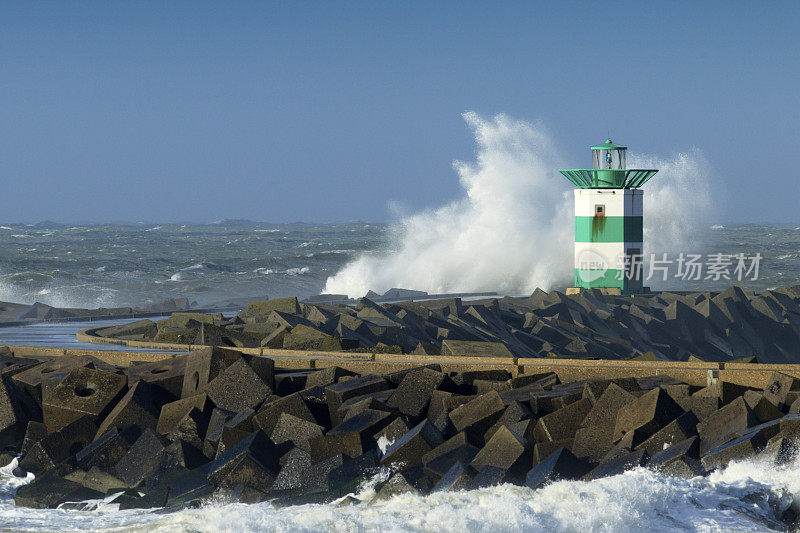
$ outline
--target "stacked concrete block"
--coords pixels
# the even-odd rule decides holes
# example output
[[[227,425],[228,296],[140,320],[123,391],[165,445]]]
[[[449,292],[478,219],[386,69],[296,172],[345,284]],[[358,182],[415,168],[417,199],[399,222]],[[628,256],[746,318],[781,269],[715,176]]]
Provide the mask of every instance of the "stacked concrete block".
[[[3,381],[6,400],[4,440],[20,457],[19,468],[36,474],[36,479],[16,494],[19,506],[55,507],[66,501],[115,496],[121,508],[182,508],[217,497],[243,502],[273,501],[279,504],[331,501],[356,492],[361,483],[378,473],[390,476],[375,488],[378,499],[406,492],[423,494],[443,490],[469,490],[508,482],[536,488],[558,480],[598,479],[634,468],[651,468],[666,475],[693,477],[723,467],[734,460],[760,454],[769,463],[784,464],[796,455],[795,443],[800,435],[800,414],[793,414],[795,379],[777,372],[754,388],[721,380],[702,388],[662,376],[564,382],[551,372],[512,375],[504,370],[445,371],[442,364],[411,368],[389,374],[359,373],[334,367],[304,372],[276,367],[271,358],[244,354],[229,348],[207,347],[163,364],[113,368],[82,359],[48,363],[56,376],[44,379],[41,365],[12,361],[5,368],[19,371]],[[542,299],[546,309],[538,321],[575,312],[573,304]],[[466,314],[480,323],[493,323],[514,304],[507,301],[485,312]],[[470,309],[449,304],[426,317],[463,316]],[[391,320],[368,305],[361,316]],[[588,296],[577,305],[582,309],[600,300]],[[320,322],[324,311],[303,311]]]

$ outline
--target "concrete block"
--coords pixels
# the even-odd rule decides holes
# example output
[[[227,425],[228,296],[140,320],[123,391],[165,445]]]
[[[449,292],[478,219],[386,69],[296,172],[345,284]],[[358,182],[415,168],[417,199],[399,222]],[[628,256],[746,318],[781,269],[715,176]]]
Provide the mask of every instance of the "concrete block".
[[[756,431],[740,437],[710,450],[702,455],[701,461],[704,468],[709,471],[713,470],[721,466],[727,465],[730,461],[747,457],[754,455],[764,448],[766,442],[762,434]]]
[[[43,439],[47,436],[47,429],[43,422],[30,421],[27,425],[22,444],[20,448],[20,455],[24,456],[33,444]]]
[[[534,435],[537,440],[555,442],[573,438],[577,430],[582,424],[586,416],[591,409],[591,405],[589,401],[585,399],[581,399],[573,403],[540,418],[537,423],[534,430]]]
[[[570,439],[558,442],[551,442],[547,441],[543,442],[536,442],[533,446],[533,465],[535,465],[542,461],[551,454],[560,448],[563,447],[572,452],[572,448],[574,444],[573,439]]]
[[[170,400],[171,395],[162,389],[145,381],[140,381],[130,387],[125,395],[121,398],[99,426],[98,431],[98,436],[114,428],[123,429],[131,425],[136,425],[142,429],[149,428],[155,429],[163,404]]]
[[[255,315],[268,315],[274,311],[290,314],[300,315],[302,311],[298,301],[296,297],[285,298],[275,299],[258,302],[253,302],[248,304],[246,310],[246,315],[250,316]]]
[[[78,469],[68,474],[64,475],[64,479],[77,482],[84,487],[104,494],[113,489],[117,489],[123,486],[123,482],[111,474],[97,467],[92,467],[87,470],[83,469]],[[70,502],[76,504],[79,502]],[[61,508],[69,508],[65,506]]]
[[[479,471],[474,475],[468,488],[471,490],[495,486],[506,482],[506,471],[502,468],[491,466],[486,466]]]
[[[647,465],[649,458],[648,453],[644,450],[639,450],[604,462],[598,465],[582,477],[587,481],[620,474],[631,469]]]
[[[492,436],[501,426],[505,426],[511,429],[513,425],[525,420],[529,420],[535,418],[528,406],[517,401],[510,403],[496,423],[484,434],[484,440],[488,441]],[[524,433],[525,428],[523,428]]]
[[[583,425],[588,426],[599,426],[609,424],[615,424],[618,412],[625,406],[635,401],[638,398],[615,383],[609,382],[600,395],[593,403],[591,408],[584,419]],[[583,397],[587,397],[586,392]]]
[[[612,382],[609,380],[602,380],[598,379],[596,380],[589,380],[583,385],[582,398],[588,399],[593,406],[594,406],[605,390]]]
[[[239,484],[265,492],[269,490],[279,470],[278,458],[282,455],[281,448],[277,446],[261,431],[256,431],[233,447],[228,449],[211,464],[208,470],[208,481],[213,485],[219,487],[234,487]]]
[[[33,420],[37,421],[42,420],[41,408],[25,391],[18,389],[8,377],[4,375],[0,380],[0,446],[4,450],[15,452],[19,451],[19,447],[23,438],[28,423]]]
[[[253,418],[253,422],[256,427],[262,429],[265,433],[270,434],[277,423],[281,414],[287,413],[311,423],[316,423],[317,421],[303,397],[301,393],[295,393],[290,395],[265,404],[258,410]]]
[[[322,387],[306,388],[299,393],[316,422],[323,427],[328,428],[332,427],[331,417],[328,404],[326,398],[325,389]]]
[[[388,465],[400,465],[409,466],[422,463],[422,456],[443,442],[443,438],[440,432],[429,421],[424,420],[386,449],[386,451],[381,460],[381,464]]]
[[[308,451],[310,450],[309,439],[323,436],[324,428],[316,424],[292,415],[288,413],[282,413],[279,418],[277,423],[270,434],[270,439],[276,444],[281,444],[286,442],[290,442],[296,447]]]
[[[228,410],[238,412],[246,408],[254,408],[263,402],[272,393],[271,389],[245,360],[241,359],[221,371],[206,387],[206,393],[216,406]]]
[[[564,390],[555,391],[555,388],[552,392],[551,401],[553,411],[559,410],[584,398],[581,390],[574,391]]]
[[[552,481],[561,480],[572,480],[579,479],[589,471],[589,467],[588,463],[574,456],[570,451],[563,447],[559,447],[536,464],[526,475],[524,485],[532,489],[540,488],[545,484]]]
[[[216,434],[210,434],[210,428],[206,433],[206,441],[217,440],[215,452],[211,457],[216,457],[229,448],[235,445],[258,429],[254,422],[254,411],[248,408],[234,414],[224,422],[217,439]],[[209,428],[211,423],[209,419]],[[204,441],[204,450],[206,445]]]
[[[114,374],[88,368],[75,368],[69,372],[49,394],[43,402],[43,412],[44,420],[49,432],[55,432],[72,422],[84,416],[89,416],[96,424],[104,419],[116,402],[123,394],[127,381],[124,375]]]
[[[466,465],[471,463],[480,450],[468,443],[461,445],[441,454],[438,450],[443,447],[444,443],[423,455],[423,471],[426,476],[433,480],[438,480],[447,473],[454,464],[460,462]],[[436,455],[432,458],[428,457],[436,452]]]
[[[57,383],[62,379],[72,370],[76,368],[87,367],[93,368],[94,364],[92,360],[89,356],[63,356],[61,357],[55,357],[45,362],[13,375],[11,378],[15,385],[29,394],[40,406],[42,402],[42,384],[44,381],[53,380]]]
[[[501,382],[485,380],[476,380],[472,383],[475,388],[475,394],[481,395],[491,391],[503,392],[512,390],[510,384],[507,382]]]
[[[66,501],[78,501],[103,498],[104,494],[84,487],[78,483],[56,476],[47,476],[42,478],[38,478],[33,482],[19,487],[14,498],[15,504],[20,507],[43,509],[54,509]]]
[[[645,436],[650,436],[683,413],[683,409],[662,388],[656,388],[646,393],[635,401],[621,408],[618,414],[615,429],[615,439],[620,439],[625,433],[637,429]]]
[[[210,458],[214,458],[217,450],[218,444],[222,436],[223,429],[227,421],[234,417],[236,413],[217,408],[214,408],[209,419],[209,423],[206,432],[206,436],[204,440],[203,451],[204,455]]]
[[[321,387],[326,387],[339,382],[344,377],[357,376],[355,373],[340,367],[332,366],[312,372],[309,374],[306,380],[306,388]]]
[[[169,444],[169,440],[147,427],[130,447],[126,453],[117,463],[114,470],[118,478],[125,482],[130,488],[138,485],[156,469],[165,449]]]
[[[787,397],[790,391],[796,391],[800,389],[800,381],[793,377],[779,372],[773,372],[770,377],[768,383],[763,389],[764,397],[776,406],[780,407],[786,405],[788,409]]]
[[[367,450],[376,446],[373,436],[392,421],[393,416],[389,413],[367,409],[336,426],[323,436],[309,439],[311,458],[313,463],[319,462],[335,455],[343,454],[351,458],[359,457]]]
[[[139,380],[143,380],[160,387],[179,399],[182,395],[183,384],[186,367],[186,357],[175,357],[154,362],[133,364],[127,368],[128,382],[131,385]]]
[[[705,475],[706,472],[698,458],[699,446],[699,439],[696,435],[681,442],[672,445],[667,448],[654,453],[650,458],[648,465],[653,468],[667,475],[684,478],[691,478],[701,475]]]
[[[125,338],[152,339],[156,334],[158,330],[156,323],[148,319],[108,327],[97,330],[96,332],[97,336],[108,337]]]
[[[697,435],[697,430],[698,418],[691,412],[687,412],[677,418],[659,430],[642,443],[635,447],[637,449],[643,449],[652,455],[674,445]]]
[[[472,341],[446,339],[442,342],[441,355],[455,357],[472,357],[513,358],[514,356],[510,350],[502,342],[494,342]]]
[[[179,441],[185,442],[195,447],[198,451],[202,451],[204,447],[204,443],[209,422],[209,415],[193,407],[190,411],[186,413],[166,435],[169,440],[174,442]]]
[[[387,426],[374,434],[373,438],[380,447],[382,441],[387,446],[395,442],[404,435],[411,429],[407,422],[403,418],[397,417]]]
[[[310,455],[308,451],[298,448],[294,448],[281,458],[281,464],[280,469],[271,487],[271,491],[284,491],[292,489],[296,489],[302,486],[302,473],[312,467]]]
[[[206,411],[210,411],[211,406],[207,401],[207,396],[204,392],[196,395],[183,398],[163,405],[161,409],[156,427],[156,431],[160,434],[165,435],[171,431],[185,415],[195,408],[202,412]]]
[[[482,443],[483,436],[488,429],[499,419],[505,409],[505,405],[499,395],[496,391],[492,391],[476,398],[458,407],[449,413],[450,420],[457,431],[466,431],[477,443]]]
[[[506,381],[512,376],[505,370],[499,369],[488,369],[486,370],[481,370],[457,372],[452,377],[453,382],[459,389],[462,394],[474,394],[473,384],[475,380]]]
[[[541,388],[552,388],[552,386],[559,383],[558,375],[553,372],[543,372],[545,373],[525,374],[506,380],[512,389],[517,389],[529,386],[530,385],[537,385]]]
[[[90,416],[85,416],[73,422],[33,444],[25,455],[19,462],[19,466],[26,471],[36,474],[53,467],[80,451],[93,441],[97,428]]]
[[[275,373],[275,393],[280,396],[286,396],[293,393],[298,392],[306,388],[306,383],[308,372],[303,371],[299,372]]]
[[[351,399],[343,403],[337,411],[335,419],[332,423],[337,424],[367,409],[389,412],[395,414],[400,414],[397,409],[391,408],[381,399],[390,396],[382,392]],[[392,391],[383,391],[389,393]]]
[[[215,379],[223,370],[235,362],[241,359],[242,353],[235,350],[213,346],[193,351],[185,357],[185,370],[182,388],[181,397],[192,396],[204,392],[208,383]]]
[[[444,475],[439,480],[433,488],[431,492],[448,491],[452,491],[467,490],[470,486],[472,482],[472,476],[470,470],[460,461],[456,461]]]
[[[329,492],[336,497],[350,493],[356,493],[361,485],[376,474],[378,470],[378,457],[380,452],[375,449],[366,452],[360,456],[353,458],[349,458],[345,457],[342,464],[330,470],[328,474],[327,484]]]
[[[377,492],[371,503],[376,501],[387,500],[393,497],[401,494],[410,493],[417,494],[418,491],[406,477],[401,473],[396,473],[385,482],[376,487]]]
[[[486,444],[474,458],[469,465],[478,471],[487,466],[499,467],[506,471],[506,479],[513,480],[521,480],[531,467],[532,457],[525,440],[502,425],[488,441]]]
[[[136,426],[130,426],[122,430],[112,429],[107,432],[83,448],[75,455],[77,465],[82,469],[87,470],[93,467],[97,467],[109,472],[113,472],[116,465],[142,433]]]
[[[188,470],[177,467],[167,481],[169,488],[168,498],[163,511],[168,513],[190,508],[197,508],[212,499],[215,489],[206,479],[204,473],[194,470]]]
[[[698,433],[701,439],[700,451],[702,455],[728,440],[730,436],[737,432],[741,432],[758,424],[757,419],[742,397],[740,397],[724,406],[697,425]]]
[[[439,445],[435,447],[430,451],[423,455],[422,460],[423,463],[428,463],[439,457],[449,453],[455,450],[470,444],[467,434],[464,432],[460,432],[444,441]]]
[[[283,325],[280,325],[263,338],[259,345],[262,347],[277,349],[282,349],[284,344],[284,339],[291,329]]]
[[[767,444],[762,451],[758,454],[760,458],[768,463],[777,466],[784,466],[793,462],[798,457],[798,450],[797,443],[785,437],[779,435],[774,438],[769,440]]]
[[[771,400],[767,399],[763,393],[750,390],[743,395],[745,402],[752,410],[759,422],[766,422],[780,418],[785,415]]]
[[[339,454],[325,459],[316,463],[312,462],[312,466],[306,469],[301,473],[300,482],[305,491],[310,491],[314,492],[323,491],[327,499],[330,490],[329,479],[333,471],[345,464],[348,459],[345,455]]]
[[[446,379],[446,374],[428,369],[408,373],[388,400],[387,405],[414,419],[419,419],[426,411],[430,402],[432,392],[438,388]]]
[[[695,392],[685,403],[681,404],[685,409],[690,410],[697,416],[698,420],[704,420],[710,415],[718,410],[721,405],[719,397],[715,396],[699,396]]]
[[[607,422],[601,425],[589,425],[577,429],[570,449],[576,457],[588,460],[592,462],[597,463],[613,449],[614,443],[613,439],[614,427],[613,423]]]
[[[388,382],[380,376],[372,374],[368,374],[345,381],[341,381],[335,384],[327,386],[325,390],[326,397],[332,418],[343,402],[351,398],[385,390],[389,388]]]

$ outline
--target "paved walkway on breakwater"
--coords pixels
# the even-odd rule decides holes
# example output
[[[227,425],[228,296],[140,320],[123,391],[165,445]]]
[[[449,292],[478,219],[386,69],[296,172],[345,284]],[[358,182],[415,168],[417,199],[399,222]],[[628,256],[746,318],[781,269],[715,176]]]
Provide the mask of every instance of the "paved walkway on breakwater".
[[[459,372],[471,370],[505,369],[515,376],[548,372],[555,372],[563,383],[595,378],[610,379],[626,377],[670,376],[693,385],[704,386],[719,380],[762,389],[769,381],[772,372],[776,371],[800,378],[800,364],[758,364],[736,363],[613,360],[518,358],[510,357],[464,357],[394,354],[281,350],[265,348],[239,348],[241,352],[273,358],[278,369],[289,370],[307,370],[337,366],[361,373],[383,374],[429,364],[438,364],[444,372]],[[90,355],[114,365],[127,366],[133,361],[156,361],[170,358],[204,347],[198,346],[112,339],[96,336],[94,332],[99,326],[78,332],[76,338],[84,344],[109,345],[104,349],[76,348],[56,348],[40,346],[8,345],[15,357],[55,357],[69,355]]]

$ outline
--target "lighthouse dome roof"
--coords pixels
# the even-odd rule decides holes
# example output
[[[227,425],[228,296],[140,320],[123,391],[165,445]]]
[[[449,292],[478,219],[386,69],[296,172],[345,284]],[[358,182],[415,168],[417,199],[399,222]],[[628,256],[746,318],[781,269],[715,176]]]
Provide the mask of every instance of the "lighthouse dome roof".
[[[626,150],[627,148],[626,146],[618,145],[614,143],[611,139],[607,139],[604,143],[594,146],[590,147],[591,150]]]

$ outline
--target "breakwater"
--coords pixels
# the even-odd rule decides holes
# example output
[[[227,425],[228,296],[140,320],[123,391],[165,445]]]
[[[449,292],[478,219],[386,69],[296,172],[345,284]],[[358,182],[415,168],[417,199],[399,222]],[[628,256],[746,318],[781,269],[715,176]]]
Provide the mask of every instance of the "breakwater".
[[[164,507],[175,510],[206,501],[272,502],[276,505],[337,500],[358,504],[359,487],[377,476],[381,480],[368,495],[373,505],[399,494],[434,494],[457,489],[473,490],[508,482],[536,489],[556,480],[599,479],[639,467],[678,477],[705,475],[738,459],[756,457],[777,467],[794,460],[794,442],[800,431],[800,366],[701,362],[536,360],[402,354],[273,351],[263,355],[216,347],[205,347],[183,354],[3,347],[5,391],[15,414],[2,432],[8,458],[19,453],[18,475],[33,472],[37,478],[17,490],[16,501],[20,506],[55,507],[66,502],[108,500],[123,509]],[[774,512],[787,524],[795,521],[794,509],[787,502]]]

